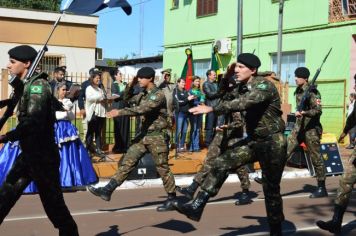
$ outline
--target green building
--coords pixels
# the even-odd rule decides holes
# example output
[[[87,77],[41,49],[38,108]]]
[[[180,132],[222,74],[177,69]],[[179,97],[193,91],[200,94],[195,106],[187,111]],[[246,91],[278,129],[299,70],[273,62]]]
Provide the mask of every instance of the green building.
[[[311,70],[311,78],[320,66],[324,57],[332,46],[332,51],[318,78],[318,88],[322,95],[323,113],[321,121],[324,127],[324,132],[339,134],[344,124],[349,93],[353,91],[353,76],[356,72],[356,4],[351,0],[285,0],[284,6],[282,59],[281,82],[288,82],[289,90],[287,102],[292,104],[292,111],[296,110],[293,94],[295,88],[294,73],[295,67],[306,66]],[[223,67],[236,60],[237,8],[237,0],[173,0],[165,2],[164,44],[163,67],[170,67],[173,71],[173,77],[179,78],[186,59],[184,51],[188,47],[192,47],[195,74],[204,78],[206,70],[210,68],[212,45],[220,44],[220,56]],[[253,52],[261,58],[262,65],[259,71],[277,71],[277,62],[276,58],[278,30],[279,6],[279,0],[243,0],[243,52]]]

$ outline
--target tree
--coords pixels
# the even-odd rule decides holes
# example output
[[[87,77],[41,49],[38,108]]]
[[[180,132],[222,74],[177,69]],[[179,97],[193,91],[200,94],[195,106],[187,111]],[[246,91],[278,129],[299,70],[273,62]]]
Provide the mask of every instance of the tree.
[[[40,10],[55,11],[59,11],[60,9],[60,5],[61,1],[59,0],[0,0],[0,7],[5,7],[23,9]]]

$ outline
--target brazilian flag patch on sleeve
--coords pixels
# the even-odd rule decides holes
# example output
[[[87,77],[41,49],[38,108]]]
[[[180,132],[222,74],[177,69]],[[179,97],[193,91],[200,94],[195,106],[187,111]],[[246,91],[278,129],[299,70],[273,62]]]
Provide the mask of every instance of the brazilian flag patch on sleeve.
[[[256,86],[257,89],[266,90],[267,88],[267,84],[263,83],[261,83]]]
[[[42,94],[43,86],[41,85],[31,85],[30,88],[30,94]]]

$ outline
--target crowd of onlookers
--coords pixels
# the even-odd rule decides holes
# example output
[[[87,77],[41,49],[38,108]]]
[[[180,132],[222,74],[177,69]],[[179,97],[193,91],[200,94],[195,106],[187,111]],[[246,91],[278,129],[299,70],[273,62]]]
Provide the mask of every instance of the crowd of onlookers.
[[[171,82],[171,69],[164,69],[160,77],[155,80],[156,86],[164,91],[167,102],[167,112],[172,121],[171,146],[176,148],[177,152],[197,152],[201,150],[202,146],[208,146],[212,140],[215,128],[224,122],[221,117],[216,117],[212,112],[205,116],[205,124],[203,128],[203,116],[189,113],[189,109],[200,104],[215,105],[218,99],[218,87],[216,71],[212,70],[207,71],[205,80],[197,76],[193,76],[190,88],[187,88],[185,78],[178,78],[175,84]],[[123,80],[123,76],[119,68],[109,72],[103,72],[96,68],[89,69],[89,78],[83,82],[80,86],[66,79],[66,67],[58,67],[54,69],[53,77],[50,82],[53,91],[55,91],[59,83],[65,83],[67,90],[67,97],[73,102],[77,101],[81,117],[84,136],[84,142],[89,152],[100,157],[106,157],[102,150],[104,129],[106,121],[106,112],[112,108],[121,109],[130,106],[123,98],[124,91],[128,83]],[[114,145],[111,151],[114,153],[125,153],[132,138],[130,127],[135,126],[135,130],[139,130],[140,120],[136,119],[130,126],[130,117],[113,117],[114,129]],[[138,85],[135,88],[135,94],[142,91]]]

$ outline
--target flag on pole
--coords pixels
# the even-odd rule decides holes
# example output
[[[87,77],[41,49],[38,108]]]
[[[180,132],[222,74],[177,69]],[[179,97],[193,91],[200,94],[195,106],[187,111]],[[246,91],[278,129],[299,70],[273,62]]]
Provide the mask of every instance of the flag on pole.
[[[102,10],[107,7],[111,8],[116,7],[121,7],[127,15],[130,15],[132,11],[132,7],[131,6],[127,1],[128,0],[62,0],[61,5],[60,11],[63,12],[69,12],[80,15],[90,15]]]
[[[211,70],[214,70],[216,72],[217,78],[218,80],[219,75],[223,73],[222,72],[220,68],[222,68],[222,65],[219,54],[218,53],[218,48],[215,44],[212,49],[211,64]]]
[[[186,83],[185,85],[185,89],[188,90],[191,88],[192,80],[193,75],[194,77],[193,59],[192,51],[190,48],[186,48],[188,49],[185,49],[185,54],[186,52],[187,58],[184,67],[182,71],[181,78],[185,78]]]

